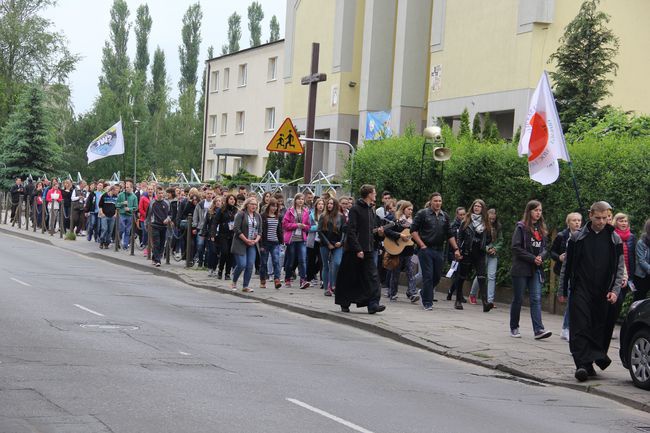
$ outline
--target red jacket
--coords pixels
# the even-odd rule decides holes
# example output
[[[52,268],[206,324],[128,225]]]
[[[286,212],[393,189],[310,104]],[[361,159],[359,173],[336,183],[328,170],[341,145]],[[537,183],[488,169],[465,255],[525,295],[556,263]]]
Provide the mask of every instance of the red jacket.
[[[150,198],[144,195],[142,195],[140,199],[139,206],[139,219],[140,223],[145,221],[150,202]]]
[[[52,195],[53,193],[58,194],[58,198],[56,200],[57,202],[61,202],[62,200],[62,192],[60,189],[52,190],[54,189],[49,189],[47,193],[46,200],[49,203],[53,202],[52,201]]]

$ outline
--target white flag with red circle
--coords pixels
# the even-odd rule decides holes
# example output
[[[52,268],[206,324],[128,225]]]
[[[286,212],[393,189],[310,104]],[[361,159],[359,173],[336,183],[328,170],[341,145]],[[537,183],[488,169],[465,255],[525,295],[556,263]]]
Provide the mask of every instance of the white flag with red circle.
[[[518,156],[528,155],[528,161],[530,178],[544,185],[550,184],[556,181],[559,176],[559,159],[569,162],[570,160],[553,95],[551,90],[547,73],[544,71],[532,96],[524,129],[518,145]]]

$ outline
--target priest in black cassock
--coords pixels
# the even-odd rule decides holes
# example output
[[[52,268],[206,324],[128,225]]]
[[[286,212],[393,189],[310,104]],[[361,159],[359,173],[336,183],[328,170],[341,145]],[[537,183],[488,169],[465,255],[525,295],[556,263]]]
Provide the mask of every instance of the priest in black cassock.
[[[576,366],[575,377],[578,381],[582,382],[596,375],[594,363],[602,370],[608,367],[611,361],[607,354],[612,335],[611,328],[607,323],[619,295],[624,273],[624,261],[622,241],[607,222],[611,206],[606,202],[601,201],[593,204],[589,212],[590,221],[579,231],[573,234],[569,240],[560,278],[560,288],[562,295],[566,297],[569,287],[572,293],[569,299],[570,335],[570,349]]]
[[[344,248],[344,252],[336,282],[335,303],[340,306],[343,312],[349,312],[350,304],[355,304],[358,308],[367,306],[369,315],[386,310],[385,306],[380,304],[381,291],[374,250],[374,241],[376,222],[373,206],[376,196],[376,191],[374,185],[363,185],[360,190],[361,197],[350,210],[348,217],[347,239]],[[382,230],[380,226],[377,231],[382,235]]]

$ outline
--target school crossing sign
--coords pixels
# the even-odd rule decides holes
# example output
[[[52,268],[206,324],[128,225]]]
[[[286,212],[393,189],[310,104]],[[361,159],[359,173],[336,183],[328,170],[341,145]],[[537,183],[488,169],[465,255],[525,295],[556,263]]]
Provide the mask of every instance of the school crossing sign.
[[[266,148],[269,151],[293,153],[303,153],[304,150],[302,144],[290,118],[286,118],[269,143]]]

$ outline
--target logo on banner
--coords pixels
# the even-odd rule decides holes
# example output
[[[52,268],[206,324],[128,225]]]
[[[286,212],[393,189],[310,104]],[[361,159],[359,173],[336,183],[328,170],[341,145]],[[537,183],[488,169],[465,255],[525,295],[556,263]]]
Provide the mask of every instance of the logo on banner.
[[[106,156],[114,149],[117,144],[117,127],[112,127],[90,144],[88,151],[89,150],[91,152],[101,156]]]

